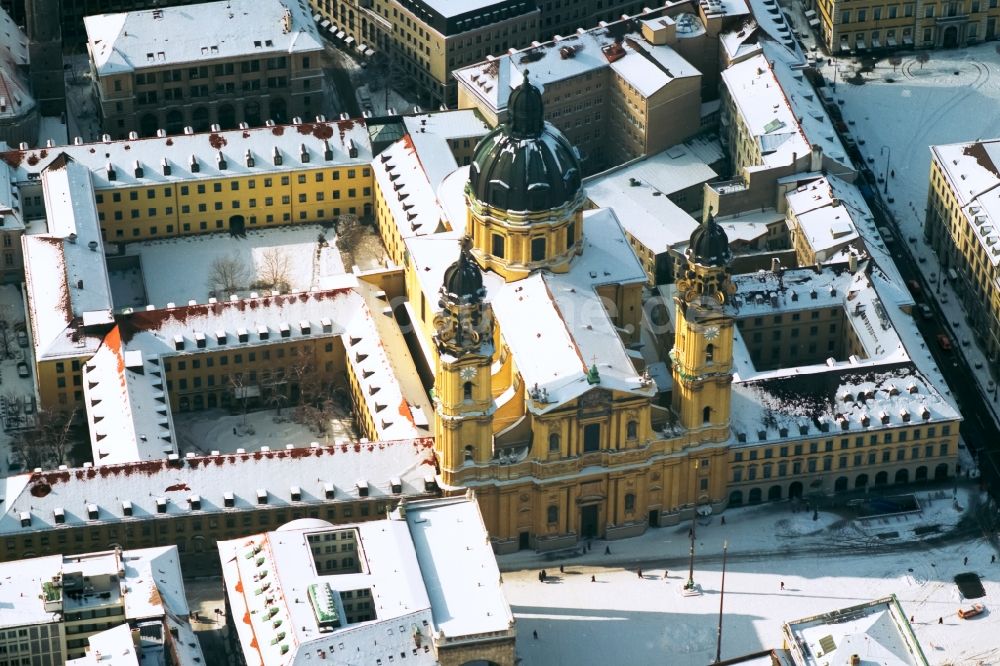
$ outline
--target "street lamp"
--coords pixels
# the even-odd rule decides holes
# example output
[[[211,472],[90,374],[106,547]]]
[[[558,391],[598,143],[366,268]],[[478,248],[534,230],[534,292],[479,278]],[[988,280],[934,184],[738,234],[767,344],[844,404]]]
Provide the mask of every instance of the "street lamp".
[[[722,633],[723,613],[724,591],[725,584],[726,562],[727,557],[728,541],[724,541],[722,563],[722,575],[720,591],[719,617],[717,631],[717,646],[716,663],[721,662],[721,653]]]
[[[885,171],[884,194],[887,194],[888,185],[890,174],[890,168],[891,146],[883,145],[880,151],[880,155],[884,153],[886,154],[886,167]]]
[[[689,531],[690,542],[689,551],[689,577],[683,589],[687,591],[694,591],[696,587],[693,577],[693,572],[695,548],[696,528],[697,504],[693,510],[691,527]],[[696,459],[693,464],[693,469],[697,474],[698,466],[698,462]]]

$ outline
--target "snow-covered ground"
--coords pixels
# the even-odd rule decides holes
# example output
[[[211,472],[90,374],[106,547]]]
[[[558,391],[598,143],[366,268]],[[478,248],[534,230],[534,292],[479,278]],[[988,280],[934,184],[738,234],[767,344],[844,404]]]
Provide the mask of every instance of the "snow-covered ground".
[[[4,406],[2,410],[9,420],[16,420],[20,416],[25,414],[25,406],[30,412],[37,406],[34,379],[34,363],[30,346],[24,347],[19,343],[16,328],[23,327],[26,320],[21,292],[15,285],[0,285],[0,395],[5,403],[18,403],[14,413],[7,414],[8,407]],[[12,432],[5,427],[5,420],[0,416],[0,477],[7,475],[11,451]],[[19,363],[25,363],[29,373],[27,377],[21,377],[18,371]],[[24,418],[34,419],[34,412]]]
[[[962,485],[955,502],[951,489],[919,492],[922,514],[855,521],[822,510],[815,522],[805,509],[793,513],[788,501],[725,511],[726,525],[716,515],[698,526],[694,579],[704,594],[691,598],[679,594],[688,576],[689,524],[652,530],[639,538],[611,542],[595,541],[589,553],[570,559],[548,561],[531,551],[498,557],[503,573],[505,593],[518,621],[518,651],[525,664],[667,663],[679,666],[703,666],[715,659],[723,542],[728,542],[722,658],[729,658],[781,645],[782,623],[895,594],[909,617],[930,664],[1000,664],[1000,607],[991,611],[1000,590],[1000,563],[990,563],[996,551],[983,537],[943,546],[931,546],[914,534],[914,528],[949,530],[981,499],[977,490]],[[972,620],[960,620],[955,613],[964,602],[952,577],[961,572],[978,572],[986,590],[987,613]],[[650,562],[639,579],[635,563]],[[547,570],[549,583],[538,582],[540,568]]]
[[[921,67],[912,54],[904,55],[902,65],[895,68],[885,60],[879,62],[873,72],[865,73],[864,85],[853,85],[843,81],[858,68],[850,57],[824,61],[822,69],[827,80],[832,80],[837,68],[836,89],[833,95],[854,138],[866,142],[859,148],[879,181],[879,191],[884,192],[888,164],[888,192],[884,195],[899,229],[900,240],[908,245],[933,292],[946,316],[948,331],[973,368],[984,394],[991,388],[985,355],[978,347],[960,302],[942,271],[936,256],[923,239],[923,225],[927,199],[931,145],[971,141],[1000,136],[1000,114],[996,113],[1000,99],[1000,60],[994,42],[963,49],[931,52],[929,61]],[[996,404],[992,404],[995,419],[997,414]]]
[[[246,268],[251,282],[258,273],[269,252],[277,251],[285,257],[288,269],[287,278],[292,291],[302,291],[321,286],[324,278],[344,273],[345,269],[336,246],[334,232],[316,224],[249,231],[245,238],[236,238],[226,233],[211,234],[128,244],[126,254],[141,256],[142,272],[116,271],[111,277],[116,307],[133,307],[146,304],[138,302],[143,286],[147,302],[159,307],[165,307],[167,303],[185,304],[192,299],[204,304],[209,296],[209,282],[213,260],[219,257],[236,258]],[[316,257],[317,239],[320,232],[326,236],[327,244]],[[176,270],[183,265],[184,271]]]
[[[349,414],[337,412],[330,421],[330,426],[324,435],[318,435],[307,427],[291,420],[291,408],[283,408],[279,416],[277,410],[266,410],[250,412],[245,416],[215,409],[203,411],[173,414],[181,455],[189,452],[206,453],[215,450],[225,453],[233,453],[239,448],[256,451],[262,446],[267,446],[274,450],[285,448],[289,444],[297,448],[308,447],[313,440],[323,445],[332,444],[340,438],[355,440],[359,437],[354,431]]]

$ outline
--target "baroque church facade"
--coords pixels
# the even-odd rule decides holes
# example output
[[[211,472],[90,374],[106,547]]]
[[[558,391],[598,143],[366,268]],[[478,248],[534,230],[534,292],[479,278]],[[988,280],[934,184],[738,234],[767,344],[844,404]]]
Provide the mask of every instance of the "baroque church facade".
[[[441,477],[446,486],[473,488],[498,551],[562,548],[593,537],[617,538],[641,534],[647,527],[676,522],[698,508],[725,505],[733,322],[724,307],[733,289],[728,272],[729,249],[725,231],[711,219],[694,233],[676,304],[678,323],[672,356],[673,405],[657,406],[657,388],[633,353],[640,340],[644,275],[611,211],[587,211],[575,152],[561,133],[543,120],[540,90],[527,81],[510,94],[508,123],[497,128],[479,144],[465,188],[468,218],[458,259],[446,269],[433,328],[437,360],[434,395],[436,444]]]

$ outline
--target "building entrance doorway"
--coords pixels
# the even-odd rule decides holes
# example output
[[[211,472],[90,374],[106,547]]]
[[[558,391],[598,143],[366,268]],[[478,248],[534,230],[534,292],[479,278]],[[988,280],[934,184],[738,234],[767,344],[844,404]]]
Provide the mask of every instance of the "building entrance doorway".
[[[586,539],[598,537],[598,527],[599,507],[597,504],[580,507],[580,534],[582,538]]]
[[[955,48],[958,44],[958,30],[957,26],[949,26],[944,31],[942,44],[943,48]]]
[[[650,527],[660,527],[660,511],[657,509],[649,511],[648,518],[648,522]]]

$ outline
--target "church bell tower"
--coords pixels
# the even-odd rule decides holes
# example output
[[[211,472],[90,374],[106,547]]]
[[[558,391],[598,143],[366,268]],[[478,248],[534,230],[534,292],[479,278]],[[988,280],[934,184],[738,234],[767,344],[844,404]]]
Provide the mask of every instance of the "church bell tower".
[[[726,233],[709,211],[708,219],[692,233],[686,256],[686,264],[676,282],[675,304],[676,312],[675,344],[670,353],[673,379],[673,408],[684,428],[690,431],[702,431],[699,441],[723,442],[729,438],[734,318],[727,308],[735,288],[730,278],[731,251]]]
[[[434,391],[436,448],[444,481],[450,484],[457,471],[467,464],[487,462],[492,456],[492,422],[494,407],[491,385],[491,366],[494,348],[492,310],[485,298],[482,273],[471,255],[469,239],[464,239],[459,257],[445,272],[439,303],[441,310],[434,320],[436,332],[434,338],[439,357]]]

